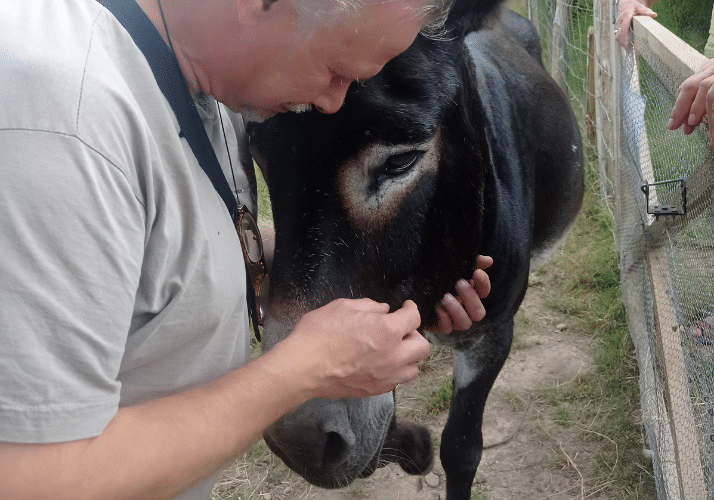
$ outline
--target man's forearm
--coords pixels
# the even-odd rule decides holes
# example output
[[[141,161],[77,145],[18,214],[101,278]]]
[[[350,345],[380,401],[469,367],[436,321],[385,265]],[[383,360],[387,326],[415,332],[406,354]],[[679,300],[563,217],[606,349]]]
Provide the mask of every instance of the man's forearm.
[[[397,310],[389,313],[389,305],[366,299],[339,299],[304,315],[288,336],[255,361],[202,387],[119,410],[102,434],[94,438],[64,443],[35,445],[0,443],[0,498],[27,499],[97,499],[170,498],[222,466],[248,448],[266,428],[289,410],[314,397],[342,398],[371,396],[391,391],[396,385],[413,379],[418,373],[418,362],[430,354],[429,344],[416,330],[421,321],[416,304],[408,300]]]
[[[22,444],[0,443],[0,498],[103,499],[170,498],[216,470],[247,449],[269,425],[290,409],[309,399],[301,373],[282,363],[271,363],[273,356],[270,351],[263,357],[205,386],[168,397],[121,409],[100,436],[79,441],[51,444]]]

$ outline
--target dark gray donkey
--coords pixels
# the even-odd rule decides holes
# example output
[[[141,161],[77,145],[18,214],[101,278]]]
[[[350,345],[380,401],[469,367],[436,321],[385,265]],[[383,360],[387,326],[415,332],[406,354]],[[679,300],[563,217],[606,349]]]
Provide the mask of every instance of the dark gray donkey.
[[[532,258],[545,255],[563,238],[578,212],[582,198],[582,149],[578,126],[565,96],[542,67],[539,38],[529,22],[492,1],[457,1],[447,22],[448,34],[438,41],[419,36],[407,51],[386,65],[379,75],[350,87],[343,108],[333,116],[318,113],[284,114],[250,128],[252,153],[266,174],[273,204],[276,244],[263,346],[266,351],[286,336],[304,313],[341,297],[366,297],[398,307],[408,298],[417,302],[424,325],[436,324],[435,305],[460,277],[470,277],[479,254],[495,258],[489,273],[493,289],[485,304],[487,317],[467,331],[429,339],[454,349],[454,390],[449,417],[441,438],[441,461],[446,474],[448,500],[467,500],[482,453],[482,420],[486,398],[510,350],[514,316],[525,294]],[[430,436],[424,428],[395,420],[393,394],[362,399],[309,401],[277,422],[264,435],[269,446],[285,463],[315,485],[329,488],[342,487],[391,460],[398,462],[408,473],[423,474],[433,463]]]

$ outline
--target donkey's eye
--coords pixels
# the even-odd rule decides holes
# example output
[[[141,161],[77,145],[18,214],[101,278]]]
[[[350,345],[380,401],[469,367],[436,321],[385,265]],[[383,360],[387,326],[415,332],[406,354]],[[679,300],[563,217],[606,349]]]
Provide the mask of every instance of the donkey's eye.
[[[391,181],[400,181],[403,179],[409,178],[409,174],[412,170],[426,154],[426,150],[413,149],[383,157],[384,158],[375,170],[373,174],[373,180],[369,186],[370,192],[375,193],[380,190],[383,185]]]
[[[423,156],[425,151],[414,150],[390,156],[385,163],[382,172],[385,175],[392,177],[398,176],[404,174],[416,164]]]

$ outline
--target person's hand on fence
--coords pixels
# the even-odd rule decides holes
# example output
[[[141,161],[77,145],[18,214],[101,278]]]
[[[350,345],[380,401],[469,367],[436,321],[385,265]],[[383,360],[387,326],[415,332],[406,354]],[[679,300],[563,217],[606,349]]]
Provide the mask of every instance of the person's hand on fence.
[[[709,124],[713,124],[714,116],[714,59],[710,59],[702,65],[699,71],[684,81],[678,90],[675,104],[672,110],[670,119],[667,126],[671,130],[675,130],[681,126],[685,134],[691,134],[701,122],[705,115]],[[714,148],[714,136],[710,127],[709,132],[710,143]]]
[[[618,15],[615,26],[615,37],[617,42],[624,48],[628,48],[629,42],[630,26],[634,16],[645,15],[655,18],[658,15],[648,7],[655,4],[657,0],[652,1],[644,0],[620,0],[618,3]]]

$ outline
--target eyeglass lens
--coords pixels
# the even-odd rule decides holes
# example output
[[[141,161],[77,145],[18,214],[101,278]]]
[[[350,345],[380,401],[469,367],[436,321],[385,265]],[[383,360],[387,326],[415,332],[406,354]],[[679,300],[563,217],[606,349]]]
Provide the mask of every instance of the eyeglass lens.
[[[252,216],[247,212],[245,212],[241,220],[241,229],[240,233],[244,244],[247,255],[251,262],[256,263],[261,259],[263,253],[262,244],[257,228],[257,226]]]

